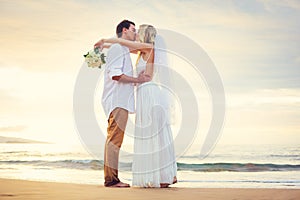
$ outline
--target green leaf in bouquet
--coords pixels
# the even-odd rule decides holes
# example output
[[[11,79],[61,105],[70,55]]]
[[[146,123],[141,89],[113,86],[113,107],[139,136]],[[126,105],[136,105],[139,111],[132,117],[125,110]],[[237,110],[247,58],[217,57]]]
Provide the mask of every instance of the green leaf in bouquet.
[[[97,55],[100,51],[100,48],[98,47],[96,48],[94,48],[94,51]]]
[[[103,64],[105,64],[106,63],[105,58],[106,56],[103,54],[101,54],[100,57]]]
[[[89,55],[89,51],[87,54],[86,54],[82,56],[87,57]]]

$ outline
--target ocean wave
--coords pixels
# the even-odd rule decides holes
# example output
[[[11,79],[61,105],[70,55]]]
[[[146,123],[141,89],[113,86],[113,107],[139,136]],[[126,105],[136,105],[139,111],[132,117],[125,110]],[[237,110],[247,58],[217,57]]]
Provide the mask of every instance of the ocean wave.
[[[207,172],[219,172],[223,171],[238,172],[252,172],[271,171],[299,171],[300,169],[300,165],[282,164],[271,164],[245,163],[213,163],[195,164],[177,163],[178,167],[178,170],[196,171]]]
[[[0,161],[0,164],[15,164],[20,165],[20,164],[24,165],[41,166],[59,168],[65,168],[76,169],[80,169],[84,170],[85,169],[102,170],[103,168],[103,164],[104,162],[100,160],[58,160],[54,161],[36,160],[27,161],[25,160],[11,160],[7,161]]]
[[[250,172],[273,171],[300,171],[300,165],[284,164],[274,164],[270,163],[266,164],[250,163],[211,163],[195,164],[181,163],[177,162],[178,170],[185,171],[210,172],[220,172],[224,171],[235,172]],[[89,169],[94,170],[103,170],[103,166],[104,164],[103,160],[56,160],[52,161],[46,160],[9,160],[7,161],[0,161],[0,165],[30,165],[38,167],[42,166],[44,167],[61,168],[80,169],[85,170]],[[127,171],[131,171],[132,163],[128,163],[120,162],[118,167],[122,170]]]
[[[292,154],[288,155],[282,154],[284,155],[278,154],[271,154],[268,156],[272,157],[285,158],[300,158],[300,155],[294,155]]]

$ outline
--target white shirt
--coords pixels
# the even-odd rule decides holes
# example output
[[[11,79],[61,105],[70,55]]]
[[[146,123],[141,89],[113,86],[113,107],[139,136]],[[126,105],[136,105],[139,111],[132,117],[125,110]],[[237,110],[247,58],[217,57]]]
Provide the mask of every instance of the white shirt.
[[[107,62],[104,73],[104,88],[102,98],[102,105],[106,115],[108,117],[113,110],[118,107],[123,108],[129,111],[129,113],[135,113],[134,90],[134,85],[131,83],[123,83],[112,79],[113,76],[119,76],[123,74],[129,76],[133,77],[133,69],[131,60],[130,56],[130,52],[128,48],[119,44],[113,44],[109,49],[107,54],[106,61]]]

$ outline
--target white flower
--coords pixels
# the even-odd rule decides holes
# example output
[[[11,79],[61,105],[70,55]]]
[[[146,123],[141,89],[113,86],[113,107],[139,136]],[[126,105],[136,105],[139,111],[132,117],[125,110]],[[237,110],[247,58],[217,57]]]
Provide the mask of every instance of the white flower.
[[[96,67],[101,68],[102,65],[106,63],[105,58],[106,57],[103,52],[102,54],[99,50],[99,48],[95,48],[97,49],[90,50],[85,56],[84,54],[85,60],[86,64],[87,62],[88,67],[92,67],[94,68]]]

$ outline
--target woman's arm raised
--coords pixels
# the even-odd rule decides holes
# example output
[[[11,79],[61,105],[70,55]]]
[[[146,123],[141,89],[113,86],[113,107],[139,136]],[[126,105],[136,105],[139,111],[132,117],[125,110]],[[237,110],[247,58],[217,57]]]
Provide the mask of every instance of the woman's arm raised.
[[[128,40],[120,38],[111,38],[107,39],[102,39],[95,44],[94,46],[97,47],[101,46],[105,43],[118,43],[129,48],[131,50],[129,51],[134,51],[149,52],[153,47],[153,45],[148,43],[143,43],[135,42]]]

